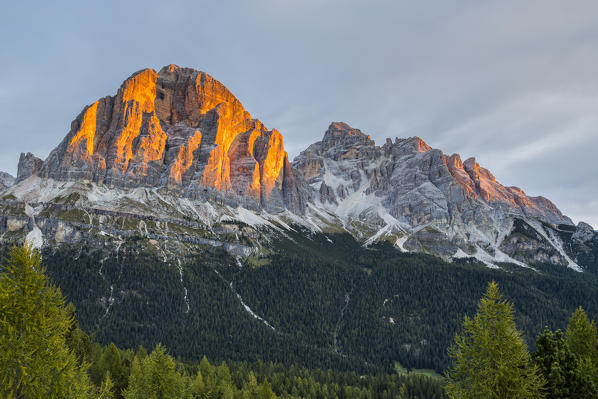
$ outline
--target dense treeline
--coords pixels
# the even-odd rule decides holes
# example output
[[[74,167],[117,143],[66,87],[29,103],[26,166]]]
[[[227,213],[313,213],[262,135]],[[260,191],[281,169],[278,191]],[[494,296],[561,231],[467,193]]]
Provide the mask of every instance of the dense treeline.
[[[547,328],[537,337],[537,349],[530,353],[515,320],[515,306],[503,297],[496,282],[491,282],[477,306],[477,313],[472,317],[466,317],[447,353],[453,362],[446,372],[446,394],[443,380],[415,374],[391,374],[360,375],[354,372],[288,367],[267,362],[223,362],[212,366],[205,356],[199,363],[176,361],[160,343],[149,353],[143,348],[121,350],[113,344],[102,347],[79,328],[73,304],[66,305],[60,289],[51,284],[40,261],[39,253],[27,247],[14,248],[10,252],[7,261],[0,266],[0,397],[13,398],[240,398],[420,398],[496,398],[588,399],[598,397],[598,332],[595,322],[590,321],[582,307],[578,307],[570,317],[565,333]]]
[[[153,374],[171,374],[167,377],[160,377],[179,390],[170,397],[185,397],[187,391],[194,397],[205,397],[218,398],[222,397],[295,398],[401,398],[438,399],[446,397],[442,382],[435,378],[415,374],[407,375],[380,374],[376,375],[362,375],[352,372],[299,368],[295,366],[287,367],[270,363],[224,362],[212,365],[205,357],[199,364],[185,364],[176,362],[167,354],[160,344],[148,355],[142,347],[135,352],[129,350],[121,351],[112,344],[107,347],[96,348],[91,356],[93,360],[89,373],[99,390],[104,385],[109,375],[116,397],[135,398],[152,397],[147,376]],[[155,363],[162,364],[160,371],[156,369]]]
[[[570,314],[581,304],[590,316],[598,314],[598,280],[593,273],[578,273],[566,268],[537,265],[537,271],[506,265],[500,270],[494,270],[467,259],[451,263],[423,254],[403,254],[385,242],[364,249],[349,234],[323,235],[299,231],[288,238],[272,242],[273,254],[247,262],[240,268],[236,259],[220,249],[207,248],[200,253],[180,257],[182,276],[175,260],[164,261],[162,254],[142,250],[139,242],[125,242],[118,252],[81,247],[46,249],[43,255],[50,276],[58,283],[69,300],[76,305],[81,326],[104,345],[114,341],[121,348],[141,346],[151,348],[161,341],[177,358],[198,362],[204,354],[215,361],[269,361],[292,365],[366,373],[391,372],[397,362],[410,369],[433,369],[440,373],[450,364],[446,349],[459,329],[462,314],[472,314],[489,280],[497,281],[506,297],[515,303],[516,320],[528,345],[533,349],[536,337],[547,325],[553,329],[565,325]],[[237,293],[251,309],[271,326],[256,318],[243,307]]]
[[[421,254],[401,254],[388,243],[381,243],[366,249],[356,244],[350,236],[336,235],[330,242],[317,235],[307,240],[303,234],[296,234],[292,240],[280,243],[281,250],[270,258],[270,263],[257,269],[245,268],[236,275],[235,284],[243,297],[252,299],[252,309],[276,326],[300,340],[306,333],[321,345],[388,368],[396,361],[411,368],[432,368],[440,372],[448,366],[449,360],[446,350],[460,327],[462,314],[472,314],[488,282],[493,280],[499,283],[506,297],[515,302],[517,322],[523,331],[525,340],[533,349],[536,336],[548,325],[552,327],[563,326],[574,309],[581,304],[591,315],[598,312],[598,285],[595,275],[542,265],[540,271],[505,265],[503,270],[494,270],[470,261],[447,263],[438,258]]]
[[[60,290],[49,282],[40,263],[39,253],[26,248],[12,248],[8,261],[0,270],[0,398],[113,398],[138,399],[155,398],[302,398],[445,398],[441,382],[432,378],[414,375],[387,375],[361,376],[353,372],[310,370],[293,366],[289,368],[262,362],[253,363],[237,362],[212,365],[205,357],[197,364],[177,362],[160,343],[148,354],[142,346],[135,350],[120,350],[113,344],[103,347],[94,341],[79,328],[72,305],[66,306]]]

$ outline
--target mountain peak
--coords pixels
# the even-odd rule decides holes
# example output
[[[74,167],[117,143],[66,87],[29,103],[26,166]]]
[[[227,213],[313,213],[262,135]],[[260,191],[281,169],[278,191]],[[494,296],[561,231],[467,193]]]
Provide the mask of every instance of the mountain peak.
[[[325,151],[326,150],[339,145],[346,147],[362,144],[371,145],[373,146],[374,144],[369,135],[364,134],[361,130],[353,128],[344,122],[332,122],[326,131],[322,140],[322,145]]]
[[[403,142],[407,144],[413,148],[417,153],[424,153],[430,151],[432,148],[425,142],[419,137],[415,136],[404,139],[403,138]]]
[[[43,161],[30,152],[25,153],[21,153],[19,159],[17,171],[17,175],[16,182],[19,182],[28,178],[29,177],[38,173],[42,167]]]
[[[194,211],[190,216],[184,210],[185,217],[197,218],[196,207],[207,207],[211,222],[221,221],[223,216],[249,224],[258,219],[272,217],[273,224],[301,221],[316,229],[342,228],[369,243],[387,236],[402,250],[431,252],[443,256],[475,255],[484,258],[506,259],[507,255],[526,263],[522,244],[513,237],[505,241],[516,220],[554,226],[573,223],[544,197],[529,197],[519,188],[503,186],[473,158],[462,161],[458,153],[448,156],[428,145],[419,137],[388,139],[383,146],[376,146],[370,136],[344,122],[331,122],[322,140],[311,145],[297,156],[291,165],[284,147],[282,134],[275,129],[270,130],[246,111],[241,103],[223,84],[204,72],[171,64],[156,71],[150,68],[138,71],[123,82],[115,95],[102,98],[85,107],[72,123],[70,131],[43,162],[30,153],[21,155],[16,186],[6,189],[32,202],[49,201],[48,193],[62,192],[64,186],[84,191],[89,189],[109,192],[112,199],[131,188],[145,187],[165,198],[183,199]],[[556,264],[574,265],[556,244],[541,258]],[[142,199],[142,208],[134,208],[132,212],[144,212],[156,204]],[[35,199],[37,184],[53,186],[57,189],[40,189]],[[110,206],[119,201],[111,199],[101,204]],[[87,197],[90,205],[98,197],[94,194]],[[18,183],[32,175],[40,177]],[[63,181],[85,183],[64,185]]]
[[[140,70],[125,80],[115,96],[103,98],[86,107],[74,121],[71,130],[60,145],[50,155],[43,168],[43,176],[61,180],[82,179],[124,188],[141,186],[160,187],[194,198],[212,193],[233,204],[241,202],[250,206],[287,206],[293,209],[299,207],[290,168],[284,168],[288,162],[281,134],[268,130],[259,120],[253,119],[238,100],[223,84],[204,72],[171,64],[157,72],[151,68]]]
[[[173,72],[176,70],[178,70],[182,68],[175,64],[170,64],[161,68],[160,73],[165,72]]]
[[[324,140],[329,136],[351,136],[364,137],[368,139],[371,137],[363,133],[359,129],[353,128],[345,122],[331,122],[324,136]]]

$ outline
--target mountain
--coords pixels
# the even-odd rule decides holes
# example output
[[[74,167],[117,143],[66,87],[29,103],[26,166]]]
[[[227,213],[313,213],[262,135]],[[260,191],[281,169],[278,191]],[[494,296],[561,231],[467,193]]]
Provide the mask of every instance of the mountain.
[[[41,170],[40,176],[59,180],[85,180],[112,187],[130,188],[139,187],[163,187],[170,194],[193,198],[216,197],[238,202],[251,207],[274,208],[283,206],[293,210],[301,206],[281,134],[276,130],[268,130],[258,119],[253,119],[226,87],[206,73],[171,65],[161,69],[159,73],[149,69],[137,72],[125,81],[115,96],[102,98],[84,109],[71,125],[71,129],[60,145],[50,153]]]
[[[550,263],[582,270],[563,249],[561,240],[556,234],[561,228],[576,229],[570,219],[562,214],[552,202],[543,197],[529,197],[520,188],[502,186],[488,170],[480,166],[473,157],[463,162],[458,154],[448,155],[437,149],[433,149],[417,137],[403,139],[387,140],[383,146],[376,146],[369,136],[343,123],[332,123],[321,141],[311,145],[293,161],[293,167],[317,193],[314,197],[315,207],[334,215],[342,221],[345,229],[369,243],[382,239],[389,239],[402,250],[431,253],[446,257],[460,257],[473,256],[490,265],[497,261],[509,261],[515,263]],[[533,237],[515,236],[518,225],[525,225],[538,234]]]
[[[114,96],[104,97],[83,109],[60,144],[43,161],[31,153],[21,154],[16,178],[0,175],[0,252],[26,240],[41,249],[48,272],[76,307],[81,325],[104,343],[114,342],[123,347],[164,343],[182,358],[199,360],[206,353],[214,359],[272,360],[316,367],[359,370],[391,370],[396,360],[408,367],[443,369],[447,365],[446,346],[451,342],[464,314],[473,310],[489,279],[498,281],[508,297],[522,305],[520,322],[527,338],[535,337],[548,319],[563,324],[578,304],[598,315],[598,233],[582,221],[576,226],[547,198],[527,196],[521,189],[502,185],[473,158],[465,160],[430,147],[418,137],[389,140],[379,147],[368,135],[341,122],[332,122],[320,141],[309,146],[291,162],[285,152],[282,135],[251,116],[225,86],[204,72],[168,65],[158,72],[147,68],[127,78]]]
[[[205,243],[206,238],[244,255],[262,252],[261,237],[281,233],[298,224],[315,231],[330,232],[347,231],[367,246],[379,240],[390,240],[399,250],[434,254],[448,259],[472,256],[492,267],[503,261],[526,266],[544,262],[580,270],[594,266],[586,255],[593,251],[597,234],[573,234],[578,230],[588,231],[585,223],[577,227],[545,197],[530,197],[517,187],[504,186],[472,157],[463,162],[458,154],[447,155],[416,137],[390,140],[378,147],[369,136],[339,121],[331,124],[321,141],[311,145],[291,163],[284,149],[283,137],[276,129],[268,130],[258,119],[254,119],[226,87],[206,73],[169,64],[157,72],[147,68],[126,79],[115,96],[105,97],[84,108],[73,122],[67,135],[43,162],[30,153],[21,155],[15,187],[4,183],[4,198],[25,209],[25,203],[32,205],[44,242],[89,240],[89,228],[76,225],[84,220],[95,226],[91,218],[64,217],[64,212],[104,215],[97,228],[110,228],[117,236],[137,231],[160,238],[172,237],[173,233],[151,228],[143,219],[166,220],[184,226],[187,241]],[[131,215],[135,221],[129,228],[116,227],[106,211]],[[32,217],[7,211],[3,219]],[[20,219],[3,228],[10,231],[24,221]],[[36,223],[26,222],[32,233]],[[245,224],[239,233],[237,222]]]

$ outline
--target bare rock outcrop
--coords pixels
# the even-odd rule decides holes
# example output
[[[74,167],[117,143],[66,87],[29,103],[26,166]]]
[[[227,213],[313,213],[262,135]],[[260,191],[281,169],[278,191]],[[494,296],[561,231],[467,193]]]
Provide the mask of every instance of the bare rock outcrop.
[[[19,182],[26,179],[31,176],[36,175],[39,173],[43,165],[43,161],[39,158],[35,156],[30,152],[26,153],[21,153],[20,156],[18,166],[16,182]]]
[[[301,176],[316,193],[313,197],[318,204],[345,221],[345,227],[351,229],[357,219],[373,228],[388,232],[393,224],[406,231],[409,236],[404,243],[404,249],[418,251],[423,250],[445,256],[457,253],[460,248],[467,254],[473,254],[477,248],[485,248],[493,257],[512,227],[514,218],[531,218],[555,225],[561,224],[572,225],[572,221],[561,213],[555,205],[544,197],[528,197],[521,189],[501,185],[490,171],[480,166],[473,157],[463,162],[458,154],[446,155],[439,149],[433,149],[418,137],[387,139],[383,146],[376,146],[369,136],[341,122],[333,122],[327,130],[322,141],[312,144],[294,160],[295,175]],[[533,260],[562,264],[567,262],[562,256],[552,254]],[[505,251],[523,253],[514,240],[510,244],[502,246]]]
[[[16,180],[13,176],[8,173],[4,172],[0,172],[0,191],[2,191],[14,185],[16,181]]]
[[[67,135],[43,162],[31,153],[21,154],[16,183],[33,176],[40,176],[40,186],[58,184],[68,181],[74,190],[103,190],[130,193],[143,186],[143,191],[195,200],[212,208],[210,215],[217,220],[225,213],[228,219],[238,212],[240,222],[271,226],[298,223],[314,228],[349,231],[366,244],[387,238],[403,250],[428,252],[445,257],[477,256],[481,261],[547,263],[577,267],[575,253],[583,253],[583,259],[595,259],[597,234],[586,224],[576,226],[547,198],[529,196],[520,188],[503,185],[473,157],[463,161],[458,154],[447,155],[416,137],[388,139],[378,147],[370,136],[342,122],[332,122],[321,140],[311,145],[290,162],[280,132],[251,117],[237,98],[221,83],[204,72],[170,65],[157,72],[152,69],[138,71],[125,80],[115,95],[102,98],[84,108],[73,122]],[[48,200],[47,196],[35,196],[35,187],[28,184],[7,189],[13,182],[0,176],[0,190],[13,191],[33,202]],[[277,220],[272,224],[261,217]]]

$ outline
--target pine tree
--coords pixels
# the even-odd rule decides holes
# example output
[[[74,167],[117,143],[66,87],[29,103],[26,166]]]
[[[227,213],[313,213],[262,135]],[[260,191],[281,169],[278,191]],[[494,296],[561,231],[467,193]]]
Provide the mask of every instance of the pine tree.
[[[575,310],[570,319],[565,334],[565,341],[570,350],[579,359],[579,369],[581,374],[587,379],[591,380],[594,385],[598,387],[598,335],[595,322],[589,320],[581,306]]]
[[[259,399],[260,395],[260,390],[258,385],[257,380],[252,370],[249,374],[248,379],[244,385],[243,390],[243,397],[249,399]]]
[[[80,329],[76,316],[75,307],[71,302],[66,307],[67,312],[72,321],[71,325],[66,334],[66,345],[75,355],[79,364],[87,362],[91,359],[94,349],[99,348],[99,344],[92,342],[89,336]]]
[[[196,375],[191,384],[191,391],[193,396],[196,397],[202,397],[205,391],[205,386],[201,372],[199,369]]]
[[[470,398],[505,399],[542,398],[541,390],[544,382],[537,369],[532,363],[524,341],[516,327],[513,315],[513,305],[503,299],[495,282],[491,282],[484,296],[479,303],[476,315],[473,319],[465,316],[462,335],[456,335],[455,342],[448,351],[455,365],[447,371],[447,392],[450,398]]]
[[[78,366],[76,357],[67,347],[65,337],[73,322],[65,306],[64,299],[59,289],[50,283],[40,262],[40,253],[28,246],[11,248],[8,262],[2,269],[0,280],[0,397],[13,398],[80,398],[89,397],[91,390],[91,384],[84,367]]]

